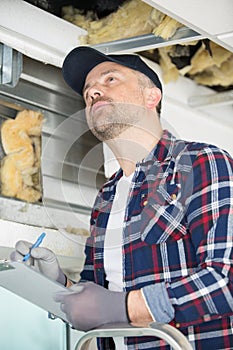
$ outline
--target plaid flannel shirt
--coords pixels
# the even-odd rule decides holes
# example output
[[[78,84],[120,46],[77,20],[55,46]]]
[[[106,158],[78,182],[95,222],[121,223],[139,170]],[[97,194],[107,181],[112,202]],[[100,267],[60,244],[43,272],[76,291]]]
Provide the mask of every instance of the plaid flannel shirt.
[[[201,143],[178,140],[166,130],[156,147],[142,162],[137,164],[129,193],[122,234],[123,274],[124,290],[128,291],[142,288],[143,293],[151,313],[156,321],[171,323],[186,335],[195,350],[233,349],[233,228],[233,160],[226,152],[214,146]],[[103,255],[105,231],[117,183],[122,174],[120,169],[101,189],[94,204],[91,219],[91,235],[88,239],[85,250],[86,256],[84,268],[81,274],[81,279],[94,281],[103,286],[108,287],[105,277]],[[129,349],[155,349],[166,350],[171,348],[164,341],[150,337],[130,338],[125,339]],[[114,349],[110,339],[99,339],[99,349]]]

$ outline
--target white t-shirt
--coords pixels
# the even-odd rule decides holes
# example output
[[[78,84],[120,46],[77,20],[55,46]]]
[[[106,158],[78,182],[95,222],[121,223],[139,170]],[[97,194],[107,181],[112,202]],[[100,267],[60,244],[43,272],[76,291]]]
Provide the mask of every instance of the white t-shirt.
[[[116,291],[123,291],[123,273],[122,250],[122,237],[124,218],[128,195],[133,174],[131,174],[128,178],[124,174],[119,181],[116,188],[116,194],[113,203],[106,230],[104,249],[104,266],[107,279],[109,283],[109,290]],[[116,350],[123,350],[128,348],[124,344],[124,337],[115,337],[114,340],[116,346]]]

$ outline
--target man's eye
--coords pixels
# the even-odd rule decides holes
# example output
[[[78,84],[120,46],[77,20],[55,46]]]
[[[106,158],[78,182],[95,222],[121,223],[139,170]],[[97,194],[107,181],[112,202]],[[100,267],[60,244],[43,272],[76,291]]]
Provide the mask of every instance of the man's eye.
[[[108,76],[108,81],[110,81],[110,82],[115,80],[115,77],[110,76],[109,78]]]

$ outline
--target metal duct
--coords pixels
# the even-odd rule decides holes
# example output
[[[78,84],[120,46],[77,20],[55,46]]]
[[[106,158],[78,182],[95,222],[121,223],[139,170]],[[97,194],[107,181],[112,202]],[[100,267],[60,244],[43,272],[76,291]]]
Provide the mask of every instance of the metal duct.
[[[25,219],[25,212],[17,215],[9,210],[10,207],[17,207],[18,213],[26,204],[17,200],[0,198],[1,202],[5,201],[5,211],[1,212],[1,217],[15,221],[25,222],[35,224],[42,219],[32,214],[36,207],[46,205],[47,209],[52,208],[67,212],[89,214],[98,189],[105,180],[103,165],[104,164],[102,146],[88,129],[83,111],[83,100],[69,88],[64,82],[59,68],[41,63],[23,56],[23,70],[17,85],[13,87],[6,85],[0,85],[0,118],[14,118],[19,110],[30,109],[42,112],[44,116],[44,122],[42,132],[42,172],[43,194],[43,203],[38,203],[34,205],[28,205],[31,215]],[[47,227],[47,219],[44,219]]]
[[[0,44],[0,84],[7,85],[14,87],[16,86],[19,80],[20,76],[22,72],[22,54],[8,46],[3,44]]]

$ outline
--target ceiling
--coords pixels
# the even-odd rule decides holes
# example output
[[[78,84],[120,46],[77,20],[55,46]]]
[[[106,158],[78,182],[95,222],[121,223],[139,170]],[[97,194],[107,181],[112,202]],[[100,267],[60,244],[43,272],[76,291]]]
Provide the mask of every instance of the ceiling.
[[[200,1],[188,1],[188,5],[185,0],[172,1],[140,0],[119,0],[115,3],[115,10],[107,16],[98,16],[112,1],[91,1],[92,7],[88,1],[85,6],[79,2],[63,7],[61,13],[62,18],[87,31],[87,35],[80,37],[81,44],[92,46],[105,53],[124,52],[136,52],[159,64],[162,69],[164,84],[177,80],[179,76],[185,76],[201,85],[210,87],[216,91],[232,90],[233,84],[233,45],[233,22],[232,18],[233,10],[232,0],[225,0],[220,3],[215,0],[206,1],[203,5]],[[98,2],[98,8],[95,7]]]
[[[188,1],[184,0],[143,0],[142,2],[146,3],[182,23],[184,27],[178,29],[174,35],[168,39],[150,34],[97,44],[90,44],[104,53],[125,52],[134,52],[143,53],[143,51],[188,43],[194,40],[199,40],[208,39],[222,46],[233,53],[233,4],[232,0],[222,0],[221,3],[217,0],[192,0]],[[82,44],[79,38],[88,35],[86,30],[25,1],[19,0],[1,0],[0,5],[0,42],[11,47],[27,56],[41,62],[55,66],[61,67],[65,56],[71,49]],[[77,1],[62,0],[55,3],[77,3]],[[53,3],[53,1],[33,1],[28,2],[39,3]],[[229,84],[230,90],[233,84]],[[229,71],[229,75],[233,73]]]
[[[66,53],[76,46],[80,44],[79,37],[87,34],[86,31],[50,13],[21,0],[1,0],[0,5],[0,42],[8,45],[31,57],[56,66],[61,66]],[[113,43],[104,43],[98,48],[104,52],[127,51],[142,51],[149,48],[167,45],[184,41],[188,41],[201,38],[208,38],[233,52],[233,4],[232,0],[205,0],[205,3],[201,0],[175,0],[142,0],[179,21],[187,27],[167,41],[152,35],[117,41]],[[75,1],[67,0],[59,3],[75,3]],[[52,1],[42,1],[46,3],[52,3]],[[40,0],[35,3],[41,3]]]

